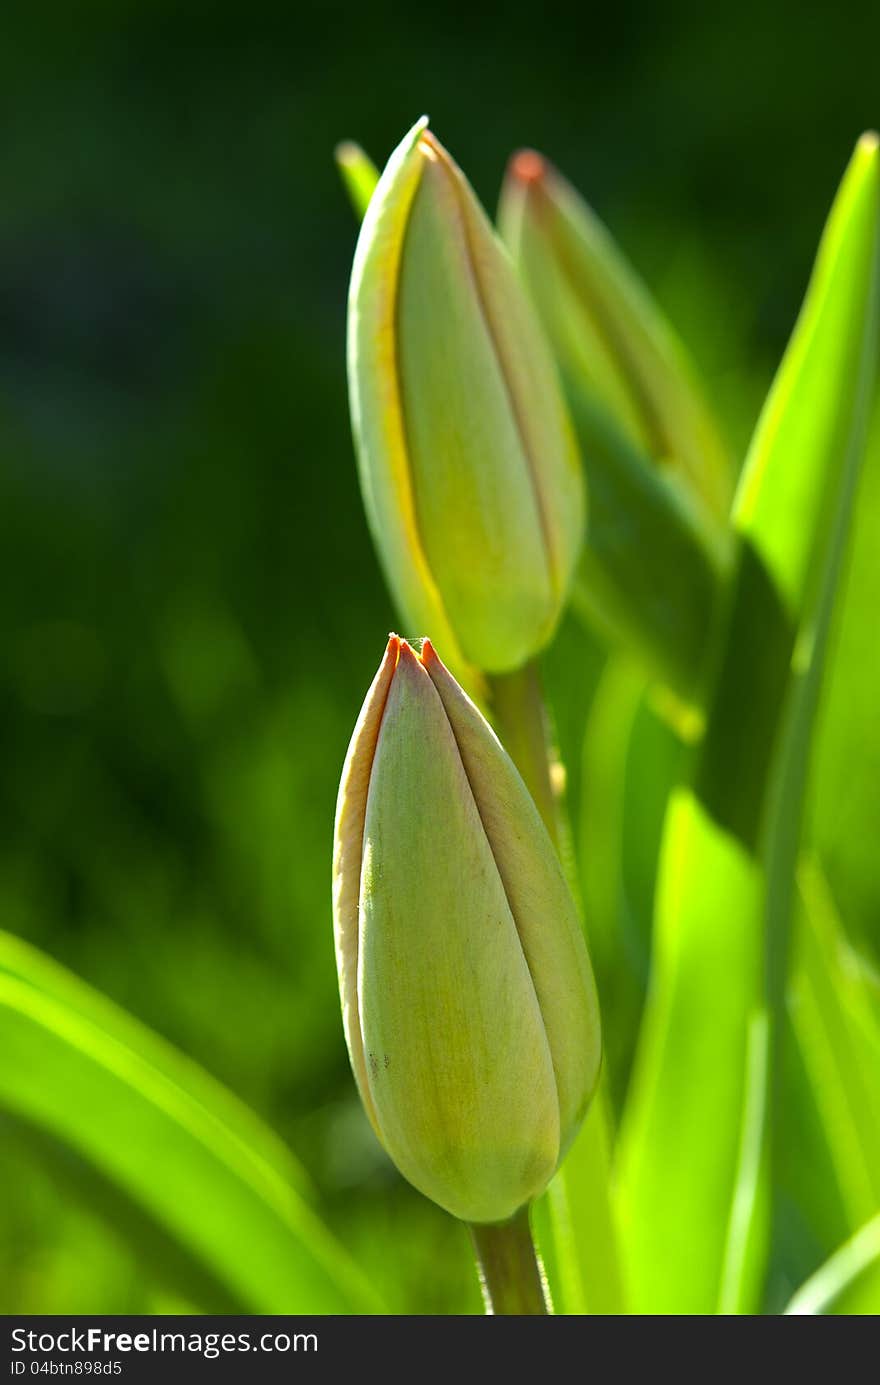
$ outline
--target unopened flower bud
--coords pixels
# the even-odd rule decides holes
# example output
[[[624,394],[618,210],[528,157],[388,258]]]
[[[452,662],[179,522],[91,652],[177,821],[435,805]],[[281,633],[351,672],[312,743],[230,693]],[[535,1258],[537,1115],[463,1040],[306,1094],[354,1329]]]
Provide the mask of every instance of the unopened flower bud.
[[[701,702],[710,665],[711,638],[731,553],[727,520],[732,480],[730,463],[670,328],[604,227],[577,194],[539,154],[524,150],[510,161],[499,216],[501,230],[556,356],[579,442],[592,504],[580,564],[573,585],[572,602],[600,632],[638,657],[651,678],[672,691],[674,715]]]
[[[541,155],[527,149],[512,157],[499,208],[499,226],[570,388],[588,392],[605,407],[636,449],[675,478],[712,522],[726,523],[734,478],[729,458],[693,380],[690,367],[670,326],[603,224],[575,190]]]
[[[459,1218],[475,1223],[504,1221],[543,1191],[577,1129],[595,1088],[600,1062],[600,1026],[593,976],[575,906],[544,825],[516,769],[485,720],[425,640],[421,654],[393,635],[352,737],[338,798],[334,863],[334,925],[344,1023],[352,1066],[366,1111],[381,1142],[400,1170],[417,1188]]]
[[[401,615],[411,629],[431,628],[457,672],[469,667],[499,674],[520,667],[550,639],[561,613],[582,538],[584,515],[583,481],[576,446],[551,357],[538,324],[501,245],[461,171],[421,121],[393,153],[370,202],[358,241],[350,292],[348,346],[350,404],[365,504],[373,536]]]

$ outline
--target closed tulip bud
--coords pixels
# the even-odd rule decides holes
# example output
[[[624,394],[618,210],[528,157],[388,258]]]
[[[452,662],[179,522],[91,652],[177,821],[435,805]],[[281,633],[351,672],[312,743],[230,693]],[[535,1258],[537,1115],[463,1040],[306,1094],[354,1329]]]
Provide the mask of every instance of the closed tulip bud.
[[[556,356],[579,441],[591,503],[582,559],[573,585],[572,602],[601,633],[638,656],[650,677],[674,693],[671,712],[701,704],[710,667],[712,633],[731,554],[727,521],[733,473],[709,412],[699,395],[673,333],[602,224],[569,184],[538,154],[525,150],[511,160],[502,195],[498,223]]]
[[[655,302],[596,215],[564,178],[536,152],[523,150],[510,161],[499,210],[499,226],[571,388],[588,392],[606,408],[634,446],[676,478],[711,522],[726,523],[732,493],[733,471],[710,414],[695,385],[683,351]]]
[[[381,1143],[407,1179],[450,1213],[473,1223],[502,1222],[543,1191],[577,1129],[596,1085],[600,1061],[600,1026],[593,975],[575,907],[546,829],[516,769],[485,720],[425,640],[421,654],[393,635],[354,732],[342,777],[336,816],[334,871],[334,923],[344,1027],[354,1073],[367,1114]]]
[[[393,153],[371,200],[359,235],[350,290],[348,342],[349,394],[363,495],[372,533],[399,611],[411,629],[432,628],[457,672],[478,669],[498,674],[520,667],[549,640],[560,616],[581,541],[584,516],[583,482],[576,446],[547,345],[502,247],[463,174],[421,121]]]

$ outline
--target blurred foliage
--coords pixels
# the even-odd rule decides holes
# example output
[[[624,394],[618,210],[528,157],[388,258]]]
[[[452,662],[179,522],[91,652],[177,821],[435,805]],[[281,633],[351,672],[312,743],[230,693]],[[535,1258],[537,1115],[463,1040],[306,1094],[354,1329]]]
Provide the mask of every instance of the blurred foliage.
[[[810,26],[793,0],[719,11],[688,2],[619,4],[612,12],[512,4],[494,12],[313,5],[93,3],[10,8],[3,17],[0,241],[0,470],[3,754],[0,925],[43,948],[209,1069],[278,1131],[313,1177],[329,1224],[397,1312],[480,1311],[466,1233],[401,1182],[377,1147],[354,1095],[339,1020],[329,912],[329,847],[337,778],[352,725],[394,615],[371,550],[354,473],[343,371],[344,304],[355,229],[331,161],[336,141],[354,134],[380,162],[422,109],[492,208],[508,152],[522,142],[543,149],[599,210],[690,347],[740,457],[794,320],[829,201],[859,130],[877,122],[876,70],[880,13],[868,3],[844,3]],[[879,641],[880,415],[875,414],[846,587],[822,709],[807,832],[850,941],[880,958],[880,882],[873,825],[880,819]],[[0,1308],[7,1312],[191,1311],[206,1305],[134,1257],[117,1225],[4,1125],[0,1142]],[[547,669],[576,818],[581,804],[584,719],[603,655],[581,632],[566,627]],[[597,897],[623,897],[633,970],[617,982],[627,1014],[637,1016],[645,974],[655,861],[645,836]],[[775,1271],[779,1304],[842,1243],[850,1228],[827,1186],[828,1214],[807,1228],[793,1210]],[[629,713],[663,765],[671,754],[632,699]],[[816,1057],[794,1051],[789,1061],[807,1083]]]

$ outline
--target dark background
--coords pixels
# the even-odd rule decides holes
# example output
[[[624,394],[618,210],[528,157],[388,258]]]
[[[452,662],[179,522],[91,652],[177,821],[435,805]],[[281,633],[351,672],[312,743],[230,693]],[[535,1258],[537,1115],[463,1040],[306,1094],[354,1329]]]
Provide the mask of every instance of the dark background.
[[[463,1232],[399,1182],[370,1137],[353,1093],[339,1022],[329,916],[329,846],[337,777],[353,721],[394,619],[365,530],[353,466],[344,379],[344,302],[356,228],[330,158],[337,139],[356,137],[380,163],[423,110],[493,211],[507,154],[522,143],[540,147],[582,189],[640,268],[693,351],[739,456],[794,319],[824,216],[857,134],[880,119],[880,8],[874,3],[811,7],[796,3],[443,6],[109,3],[7,7],[0,23],[0,604],[2,614],[0,924],[37,943],[191,1054],[267,1117],[319,1180],[329,1218],[400,1306],[416,1312],[476,1307]],[[877,821],[876,645],[878,472],[876,445],[860,519],[849,615],[817,769],[826,806],[815,827],[852,931],[870,942],[880,910],[870,821]],[[4,1312],[171,1311],[181,1307],[95,1215],[68,1197],[10,1141],[0,1145],[0,1301]]]

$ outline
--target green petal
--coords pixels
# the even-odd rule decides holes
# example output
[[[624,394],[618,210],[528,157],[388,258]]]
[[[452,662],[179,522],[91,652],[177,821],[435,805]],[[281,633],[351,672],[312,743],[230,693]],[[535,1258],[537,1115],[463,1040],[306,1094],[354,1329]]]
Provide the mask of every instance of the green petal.
[[[595,1089],[601,1056],[599,1008],[593,975],[577,911],[558,858],[539,813],[514,764],[472,702],[462,692],[426,640],[422,658],[445,709],[515,923],[539,1001],[553,1061],[559,1100],[563,1147],[573,1138]]]
[[[538,1002],[504,891],[442,703],[418,657],[404,644],[384,714],[369,790],[362,880],[359,997],[370,1089],[385,1146],[406,1178],[462,1220],[503,1221],[545,1187],[559,1154],[559,1115],[554,1074]]]

